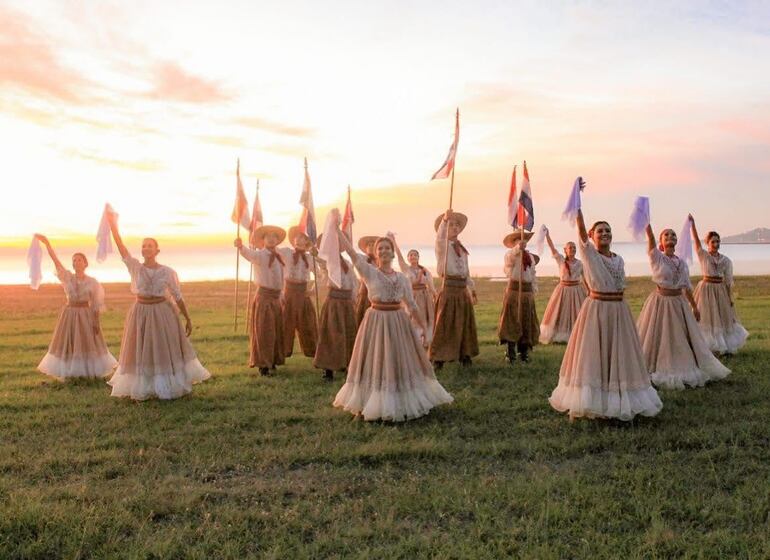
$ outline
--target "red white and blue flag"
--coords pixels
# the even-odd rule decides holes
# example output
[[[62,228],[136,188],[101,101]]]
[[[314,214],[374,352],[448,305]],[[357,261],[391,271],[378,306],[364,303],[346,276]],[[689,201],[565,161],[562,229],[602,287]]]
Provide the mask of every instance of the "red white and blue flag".
[[[445,161],[440,169],[433,174],[431,180],[448,178],[454,168],[459,138],[459,107],[456,112],[456,124],[454,138]]]
[[[516,178],[516,166],[514,166],[512,176],[509,193],[507,206],[508,212],[508,221],[509,225],[513,225],[515,223],[518,207],[517,195]]]
[[[531,232],[534,225],[534,216],[533,201],[531,191],[530,182],[526,162],[524,160],[523,167],[523,181],[518,201],[518,208],[512,224],[513,228],[523,228]]]
[[[341,224],[341,230],[348,238],[352,243],[352,226],[354,222],[354,216],[352,208],[351,197],[351,193],[350,186],[348,186],[348,193],[346,205],[344,213]]]
[[[250,228],[250,222],[248,204],[241,180],[240,175],[240,165],[238,160],[236,173],[237,177],[236,194],[236,198],[231,217],[232,221],[248,229]]]
[[[314,207],[311,188],[311,184],[307,166],[307,160],[305,157],[305,171],[303,188],[300,200],[300,203],[303,207],[302,214],[299,225],[300,231],[306,235],[314,244],[317,239],[317,230]]]

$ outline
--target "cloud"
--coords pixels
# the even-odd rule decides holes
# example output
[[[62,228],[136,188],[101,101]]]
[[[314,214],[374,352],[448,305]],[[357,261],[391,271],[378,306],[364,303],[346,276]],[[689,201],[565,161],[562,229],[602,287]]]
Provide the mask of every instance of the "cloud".
[[[295,137],[307,137],[315,135],[315,130],[311,128],[284,124],[257,117],[243,117],[234,119],[234,124],[250,128],[258,129],[276,134]]]
[[[228,93],[216,82],[192,75],[186,71],[179,65],[173,62],[167,62],[156,65],[154,77],[154,89],[146,94],[148,98],[201,104],[216,103],[230,100],[232,96]]]
[[[100,155],[72,149],[62,151],[69,157],[78,158],[94,162],[103,165],[112,166],[143,172],[155,172],[164,169],[163,163],[155,160],[124,160],[105,157]]]
[[[26,16],[0,7],[0,86],[16,87],[32,93],[70,103],[79,103],[83,101],[84,91],[89,85],[89,81],[60,63],[49,40],[47,35],[33,29],[32,23]]]
[[[206,135],[202,135],[197,137],[205,143],[230,147],[246,148],[246,144],[242,139],[230,136]]]

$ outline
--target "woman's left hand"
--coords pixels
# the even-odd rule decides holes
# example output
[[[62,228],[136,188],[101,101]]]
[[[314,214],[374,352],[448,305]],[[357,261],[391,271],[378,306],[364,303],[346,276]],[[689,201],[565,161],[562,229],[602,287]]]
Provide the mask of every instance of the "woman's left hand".
[[[186,336],[188,337],[191,335],[192,331],[192,324],[191,320],[188,318],[186,319],[185,332]]]
[[[693,310],[694,315],[697,321],[699,322],[701,318],[700,312],[697,307],[694,307]]]

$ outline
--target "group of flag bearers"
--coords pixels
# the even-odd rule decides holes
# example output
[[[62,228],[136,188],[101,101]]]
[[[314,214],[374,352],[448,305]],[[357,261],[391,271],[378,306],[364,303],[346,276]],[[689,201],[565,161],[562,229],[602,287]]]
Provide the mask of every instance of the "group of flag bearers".
[[[434,376],[447,361],[469,366],[479,350],[474,309],[477,299],[466,250],[459,238],[469,218],[451,207],[435,219],[438,292],[429,271],[419,264],[419,252],[409,251],[405,260],[393,234],[362,237],[354,249],[350,197],[342,220],[337,209],[329,213],[323,234],[318,236],[306,163],[302,219],[288,231],[289,247],[279,247],[288,235],[281,227],[260,224],[245,216],[250,232],[248,247],[237,235],[234,244],[240,256],[251,263],[257,293],[248,303],[249,366],[268,376],[292,354],[296,335],[302,352],[330,380],[338,370],[347,374],[333,404],[367,420],[402,421],[420,417],[436,406],[454,400]],[[673,389],[701,386],[731,373],[713,354],[735,354],[749,335],[736,318],[732,300],[732,264],[719,250],[719,235],[709,231],[704,251],[691,215],[684,231],[692,235],[704,278],[692,292],[686,260],[676,256],[677,234],[671,229],[662,230],[657,242],[649,221],[649,200],[637,205],[635,230],[645,230],[655,290],[649,295],[636,324],[624,299],[625,271],[623,258],[611,250],[612,230],[608,222],[597,221],[587,230],[582,211],[583,178],[576,179],[564,216],[577,224],[578,242],[565,244],[565,254],[560,256],[546,227],[540,229],[559,268],[559,281],[539,322],[535,306],[537,256],[526,248],[533,235],[534,215],[526,162],[522,191],[517,197],[515,167],[509,200],[509,218],[514,230],[504,238],[506,286],[497,334],[509,362],[528,362],[532,348],[539,343],[567,342],[556,387],[548,400],[553,408],[575,417],[632,418],[638,414],[652,417],[663,408],[655,386]],[[158,242],[150,237],[142,240],[142,262],[132,257],[119,235],[117,214],[107,205],[100,228],[100,249],[113,238],[131,277],[131,291],[137,298],[127,314],[118,361],[109,353],[98,326],[105,295],[97,280],[85,275],[88,260],[81,252],[73,256],[74,273],[65,269],[45,236],[36,234],[53,261],[69,301],[59,319],[49,350],[38,367],[42,372],[57,378],[110,376],[113,397],[174,399],[190,392],[194,384],[210,378],[189,341],[192,325],[175,271],[157,262]],[[448,158],[434,178],[453,177],[460,121]],[[238,172],[238,194],[233,220],[244,222],[245,197]],[[310,293],[323,282],[328,294],[318,316]],[[40,248],[33,243],[29,258],[39,266]],[[176,315],[177,309],[185,319],[184,329]]]

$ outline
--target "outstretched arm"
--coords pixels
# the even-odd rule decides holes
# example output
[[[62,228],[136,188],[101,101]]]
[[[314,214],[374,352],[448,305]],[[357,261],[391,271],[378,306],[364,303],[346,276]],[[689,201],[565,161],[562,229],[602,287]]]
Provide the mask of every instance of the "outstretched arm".
[[[652,228],[650,224],[648,224],[645,229],[648,245],[648,252],[652,252],[656,246],[654,233]]]
[[[117,246],[119,252],[122,258],[125,259],[129,257],[129,253],[120,235],[116,219],[114,214],[109,214],[108,221],[113,238]]]
[[[580,240],[585,244],[588,240],[588,233],[587,233],[584,219],[582,209],[578,209],[578,211],[576,219],[576,223]]]
[[[694,217],[689,213],[688,217],[690,221],[693,240],[696,252],[702,251],[702,246],[701,241],[696,228]]]
[[[192,330],[192,323],[184,300],[180,298],[180,299],[176,300],[176,303],[181,313],[185,318],[186,323],[185,326],[185,330],[186,336],[190,337]]]
[[[395,239],[395,235],[389,232],[387,236],[390,239],[394,246],[397,258],[402,272],[406,272],[408,269],[408,265],[404,258],[399,246]]]
[[[557,256],[558,252],[550,236],[550,232],[546,229],[546,240],[552,253],[552,255]]]
[[[340,246],[342,247],[349,256],[355,266],[358,256],[353,246],[348,238],[341,231],[338,226],[336,230],[338,237]]]
[[[44,244],[47,250],[49,256],[54,263],[57,270],[62,270],[64,268],[61,262],[58,258],[53,249],[47,237],[41,234],[37,233],[33,236]]]

